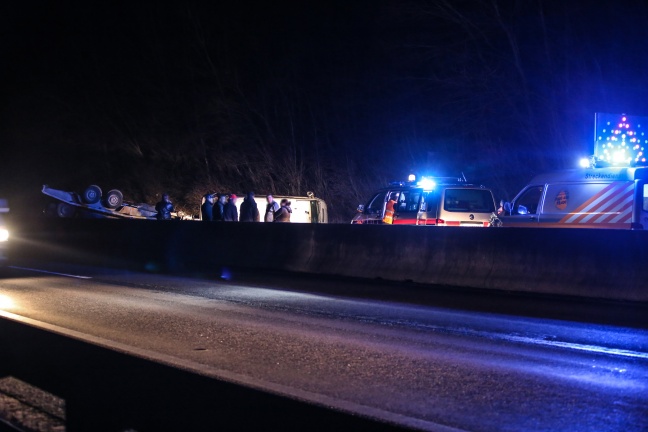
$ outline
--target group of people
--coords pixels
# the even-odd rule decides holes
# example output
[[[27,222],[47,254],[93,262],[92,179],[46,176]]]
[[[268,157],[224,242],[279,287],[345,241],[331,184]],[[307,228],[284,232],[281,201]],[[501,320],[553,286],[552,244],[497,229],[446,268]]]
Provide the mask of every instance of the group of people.
[[[254,192],[248,192],[240,206],[240,216],[236,204],[238,197],[234,194],[206,194],[204,197],[204,202],[201,207],[201,220],[206,221],[245,222],[260,222],[260,213],[255,198]],[[282,199],[280,203],[275,202],[273,196],[269,194],[265,197],[267,202],[264,217],[264,222],[290,222],[290,216],[292,212],[290,200]]]

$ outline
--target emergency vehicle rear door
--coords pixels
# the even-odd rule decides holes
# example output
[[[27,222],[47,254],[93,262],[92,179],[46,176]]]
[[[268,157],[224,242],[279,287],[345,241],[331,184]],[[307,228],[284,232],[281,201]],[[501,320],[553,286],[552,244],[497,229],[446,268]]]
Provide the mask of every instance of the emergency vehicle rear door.
[[[494,200],[491,190],[480,188],[460,188],[446,187],[443,193],[443,204],[439,216],[440,221],[446,226],[483,227],[487,226],[491,216],[495,211]]]

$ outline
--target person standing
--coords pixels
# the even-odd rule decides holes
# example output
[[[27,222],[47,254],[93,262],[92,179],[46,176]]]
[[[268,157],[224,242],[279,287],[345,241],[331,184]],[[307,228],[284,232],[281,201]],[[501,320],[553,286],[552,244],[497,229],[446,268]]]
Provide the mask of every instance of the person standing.
[[[265,214],[264,219],[265,222],[273,222],[274,218],[274,213],[278,211],[280,207],[278,202],[276,202],[271,194],[268,194],[266,197],[267,202]]]
[[[274,222],[290,222],[290,219],[292,211],[291,206],[291,202],[284,198],[281,200],[281,204],[279,210],[274,213]]]
[[[214,195],[209,193],[204,196],[204,201],[201,207],[201,221],[212,221],[213,219]]]
[[[224,194],[219,194],[218,199],[214,205],[213,210],[213,221],[223,221],[224,209],[225,206],[227,201],[227,196]]]
[[[390,199],[386,205],[384,214],[383,221],[386,224],[393,224],[395,211],[395,204],[397,203],[398,195],[394,192],[390,197]]]
[[[162,196],[162,200],[156,204],[155,209],[157,212],[156,216],[157,220],[171,220],[171,212],[174,212],[175,210],[172,203],[169,198],[169,196],[166,192]]]
[[[223,214],[223,221],[229,221],[238,222],[238,211],[236,205],[237,196],[235,194],[231,194],[227,202],[224,207]]]
[[[257,204],[255,200],[255,193],[251,191],[246,194],[246,196],[240,207],[240,213],[239,222],[260,222],[260,216]]]

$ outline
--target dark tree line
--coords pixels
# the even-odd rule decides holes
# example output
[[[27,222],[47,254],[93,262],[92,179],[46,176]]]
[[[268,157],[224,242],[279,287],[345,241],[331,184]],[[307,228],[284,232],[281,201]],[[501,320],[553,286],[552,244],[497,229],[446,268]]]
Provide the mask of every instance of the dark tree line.
[[[645,113],[643,79],[646,45],[645,8],[624,9],[620,3],[599,4],[596,8],[580,2],[501,0],[468,1],[432,0],[308,4],[300,1],[261,6],[244,2],[226,6],[215,2],[165,7],[157,4],[85,5],[63,12],[50,5],[35,11],[13,10],[6,32],[16,43],[1,46],[13,61],[3,71],[2,157],[13,165],[3,175],[4,187],[18,194],[46,183],[59,188],[80,189],[91,183],[122,190],[128,200],[153,203],[166,190],[183,210],[196,214],[202,193],[218,191],[304,195],[310,190],[327,201],[332,219],[345,223],[373,189],[413,171],[448,176],[463,172],[470,180],[492,186],[500,198],[510,198],[536,172],[573,166],[578,156],[591,153],[594,112]],[[637,53],[630,62],[620,54],[630,49]]]

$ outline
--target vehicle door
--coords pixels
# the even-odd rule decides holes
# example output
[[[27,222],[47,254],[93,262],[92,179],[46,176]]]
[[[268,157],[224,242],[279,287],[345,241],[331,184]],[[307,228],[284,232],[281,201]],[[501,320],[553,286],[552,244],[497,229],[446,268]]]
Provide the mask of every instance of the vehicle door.
[[[504,227],[522,226],[537,226],[539,219],[539,215],[544,195],[544,185],[531,185],[522,190],[510,205],[510,213],[507,209],[506,215],[501,217]]]
[[[640,205],[637,206],[640,208],[638,219],[639,225],[635,226],[635,228],[642,229],[648,229],[648,183],[640,182],[638,186],[638,190],[643,192],[639,194],[638,200]]]
[[[416,225],[418,220],[419,206],[422,194],[422,189],[403,189],[392,192],[398,192],[398,200],[394,207],[395,211],[393,224],[397,225]]]
[[[319,208],[317,200],[310,200],[310,222],[313,223],[319,223]]]
[[[547,185],[542,212],[540,216],[540,224],[549,226],[573,228],[630,229],[633,216],[633,204],[635,192],[635,183],[631,181],[616,181],[610,182],[557,183]]]
[[[375,224],[382,223],[386,201],[386,197],[389,196],[386,191],[382,191],[373,195],[369,201],[353,219],[351,223],[358,224]]]
[[[432,191],[424,191],[419,204],[419,211],[417,215],[418,220],[417,225],[437,225],[439,214],[439,208],[440,194],[437,189]]]
[[[458,187],[447,187],[443,192],[442,206],[439,213],[437,224],[448,226],[483,227],[489,226],[490,220],[492,215],[495,211],[495,205],[493,195],[490,189],[480,188]]]

